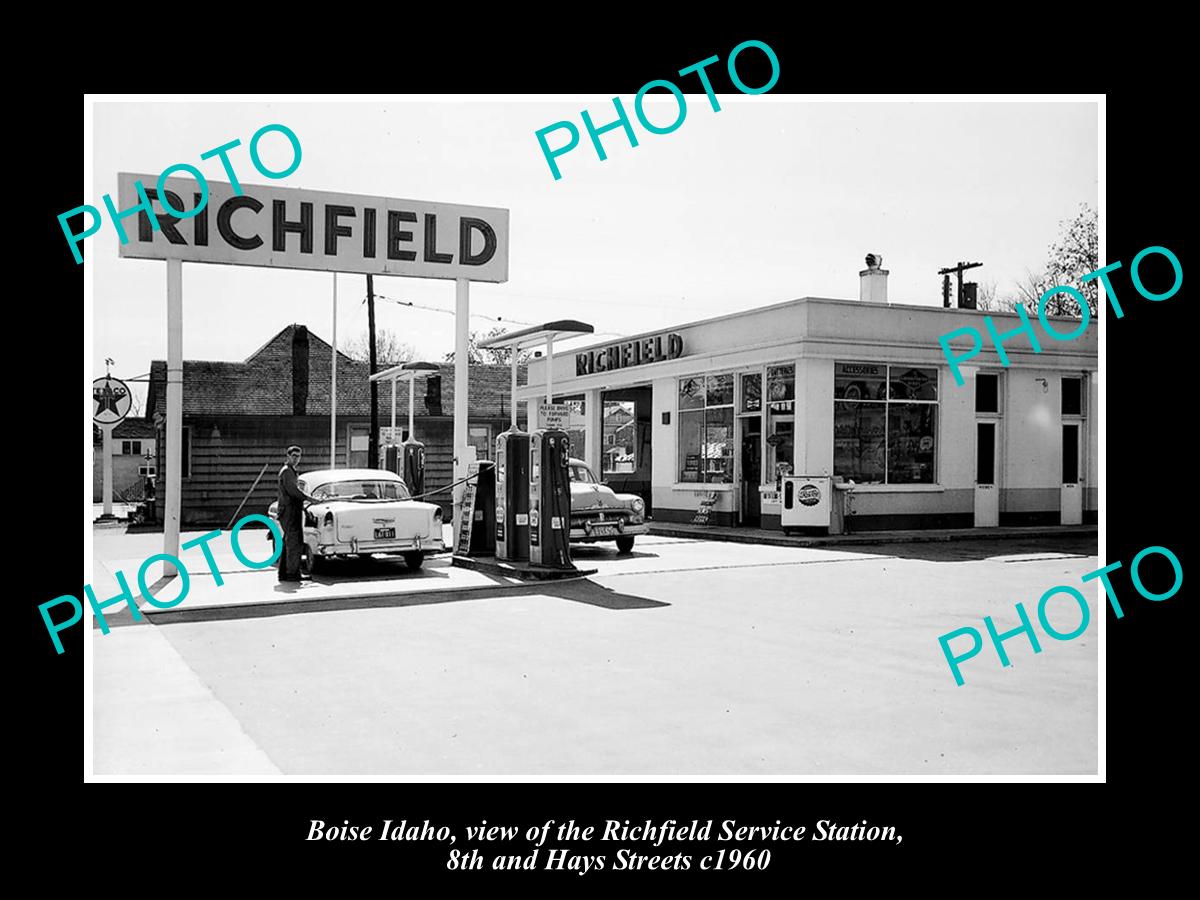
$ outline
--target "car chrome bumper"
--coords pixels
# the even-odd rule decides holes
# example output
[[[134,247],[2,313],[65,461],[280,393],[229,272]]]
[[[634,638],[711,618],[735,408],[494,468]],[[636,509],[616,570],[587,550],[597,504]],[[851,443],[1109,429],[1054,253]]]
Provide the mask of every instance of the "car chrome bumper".
[[[614,533],[599,535],[595,535],[583,528],[572,528],[569,535],[570,542],[590,542],[611,541],[621,537],[649,534],[649,526],[644,523],[628,524]]]
[[[317,544],[317,553],[323,556],[383,553],[397,553],[419,551],[430,553],[438,553],[446,550],[443,541],[440,537],[434,538],[419,538],[373,541],[358,541]]]

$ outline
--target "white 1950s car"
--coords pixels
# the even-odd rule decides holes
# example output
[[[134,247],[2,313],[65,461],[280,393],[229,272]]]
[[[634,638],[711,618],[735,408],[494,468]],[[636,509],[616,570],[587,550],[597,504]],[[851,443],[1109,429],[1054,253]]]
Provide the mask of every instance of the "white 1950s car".
[[[442,512],[438,505],[413,500],[403,479],[390,471],[371,469],[312,470],[298,476],[298,487],[319,501],[308,505],[304,513],[303,534],[306,547],[302,564],[317,572],[332,558],[368,556],[377,553],[400,553],[410,569],[419,569],[426,554],[444,550]],[[269,516],[278,521],[276,501],[269,506]]]
[[[631,553],[636,535],[649,533],[649,529],[644,519],[644,501],[636,495],[615,493],[611,488],[597,480],[589,467],[582,460],[571,458],[569,464],[571,499],[571,521],[569,537],[570,542],[586,543],[615,540],[619,553]]]

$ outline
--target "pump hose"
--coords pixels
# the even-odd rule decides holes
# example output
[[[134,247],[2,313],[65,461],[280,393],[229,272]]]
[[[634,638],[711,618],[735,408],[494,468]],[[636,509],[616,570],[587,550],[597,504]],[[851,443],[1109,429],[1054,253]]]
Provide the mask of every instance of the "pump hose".
[[[461,484],[465,484],[473,479],[478,479],[478,472],[461,480],[433,490],[427,491],[421,494],[410,497],[411,500],[419,500],[425,497],[441,493],[451,489]],[[350,498],[340,498],[334,497],[321,500],[316,502],[328,502],[331,500],[344,500]],[[312,502],[311,500],[305,500],[306,505]]]
[[[421,494],[411,497],[412,500],[418,500],[428,496],[444,492],[453,488],[460,484],[464,484],[474,479],[478,479],[478,472],[461,480],[433,490],[427,491]]]

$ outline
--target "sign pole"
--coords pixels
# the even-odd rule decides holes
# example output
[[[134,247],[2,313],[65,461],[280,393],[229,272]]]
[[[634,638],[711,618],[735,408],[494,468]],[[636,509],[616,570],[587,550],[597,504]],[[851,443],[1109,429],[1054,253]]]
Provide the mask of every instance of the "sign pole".
[[[165,437],[166,441],[166,491],[163,553],[178,558],[181,508],[182,438],[183,431],[182,416],[183,384],[182,259],[167,259],[167,306],[168,342]],[[173,577],[179,573],[171,562],[163,562],[163,577]]]
[[[552,366],[553,346],[553,334],[547,335],[546,352],[546,404],[553,404]]]
[[[456,287],[455,383],[453,439],[454,445],[454,481],[461,481],[466,475],[466,462],[468,395],[469,287],[469,279],[459,278],[455,280]],[[454,487],[454,513],[456,518],[461,513],[463,486],[459,484]]]
[[[391,444],[394,445],[400,443],[395,440],[396,418],[396,380],[394,376],[391,380]],[[411,396],[410,398],[410,407],[411,405]]]
[[[112,434],[114,426],[106,425],[102,427],[103,439],[103,468],[102,472],[103,482],[103,511],[102,518],[109,519],[113,517],[112,502]]]
[[[332,308],[332,337],[331,360],[331,402],[330,425],[330,469],[336,469],[336,423],[337,401],[337,273],[333,272]]]

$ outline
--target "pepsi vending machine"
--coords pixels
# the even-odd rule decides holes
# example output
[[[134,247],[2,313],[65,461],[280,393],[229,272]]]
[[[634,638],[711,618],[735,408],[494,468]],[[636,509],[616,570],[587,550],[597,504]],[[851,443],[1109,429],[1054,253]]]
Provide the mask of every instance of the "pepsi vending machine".
[[[574,568],[570,559],[569,542],[570,518],[569,437],[564,431],[539,429],[530,434],[529,511],[529,559],[532,564],[558,568]]]
[[[495,528],[496,558],[511,561],[525,561],[529,559],[529,490],[530,434],[510,429],[500,434],[496,441]]]

